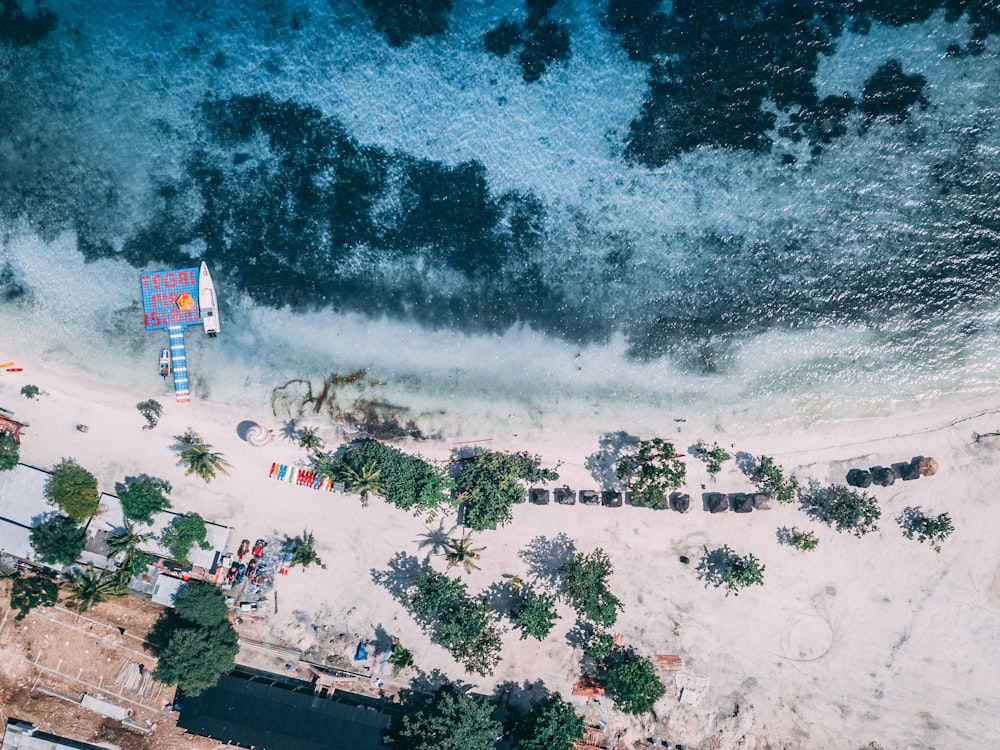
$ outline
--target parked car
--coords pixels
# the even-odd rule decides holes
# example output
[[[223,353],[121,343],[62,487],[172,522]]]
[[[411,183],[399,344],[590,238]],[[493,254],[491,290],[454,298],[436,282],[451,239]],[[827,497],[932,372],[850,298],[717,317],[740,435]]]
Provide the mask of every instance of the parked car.
[[[258,539],[255,544],[253,550],[253,556],[258,558],[262,556],[267,546],[266,541],[262,539]]]
[[[240,584],[244,579],[248,565],[240,563],[233,584],[236,585]]]
[[[230,567],[226,579],[227,583],[233,583],[238,573],[241,566],[240,564],[234,562]]]
[[[256,572],[259,562],[259,558],[252,558],[250,562],[248,563],[246,571],[246,576],[252,581],[254,581]]]
[[[243,539],[239,547],[238,554],[239,559],[242,560],[250,549],[250,543],[248,539]]]

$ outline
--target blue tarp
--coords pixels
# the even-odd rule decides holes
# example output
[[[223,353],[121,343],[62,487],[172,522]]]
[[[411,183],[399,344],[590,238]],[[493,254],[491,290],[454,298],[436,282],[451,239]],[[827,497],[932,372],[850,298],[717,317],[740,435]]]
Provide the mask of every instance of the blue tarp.
[[[354,658],[355,661],[360,661],[367,660],[368,654],[366,647],[364,643],[360,643],[356,651]]]

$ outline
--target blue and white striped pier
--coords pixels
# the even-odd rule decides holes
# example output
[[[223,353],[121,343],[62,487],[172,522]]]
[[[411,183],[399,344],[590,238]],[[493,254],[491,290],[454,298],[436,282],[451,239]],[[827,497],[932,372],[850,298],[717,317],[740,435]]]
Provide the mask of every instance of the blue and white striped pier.
[[[186,361],[186,357],[183,334],[184,326],[169,326],[169,331],[174,383],[176,401],[180,403],[186,403],[190,401],[190,397]]]

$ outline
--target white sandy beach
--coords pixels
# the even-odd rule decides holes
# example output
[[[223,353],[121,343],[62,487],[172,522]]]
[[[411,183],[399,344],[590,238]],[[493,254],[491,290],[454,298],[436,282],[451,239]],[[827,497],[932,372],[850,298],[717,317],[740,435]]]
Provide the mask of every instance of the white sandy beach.
[[[752,486],[731,462],[713,483],[698,460],[687,458],[692,509],[687,515],[631,507],[517,506],[513,524],[475,537],[484,551],[480,570],[464,576],[473,594],[512,575],[530,578],[528,564],[517,554],[533,540],[565,534],[581,552],[603,547],[616,565],[611,586],[625,604],[614,631],[643,653],[680,655],[688,671],[710,677],[710,686],[697,707],[679,703],[672,688],[642,724],[576,699],[581,710],[608,721],[608,731],[626,730],[625,740],[655,737],[692,747],[858,748],[874,740],[887,748],[966,748],[1000,742],[1000,551],[1000,520],[992,487],[1000,438],[975,435],[1000,431],[999,398],[873,420],[777,430],[763,424],[759,434],[696,434],[687,423],[668,422],[661,436],[674,440],[682,452],[700,439],[775,459],[803,482],[842,483],[847,470],[934,456],[941,466],[936,476],[871,490],[883,507],[879,532],[858,539],[817,523],[793,505],[745,515],[711,515],[701,509],[701,489],[742,492]],[[554,632],[542,644],[507,632],[503,662],[488,681],[467,673],[427,637],[372,575],[400,551],[424,560],[430,552],[425,535],[439,527],[374,499],[365,509],[354,496],[317,492],[267,479],[271,462],[303,463],[306,452],[277,435],[281,426],[263,400],[255,414],[203,401],[195,390],[188,405],[157,395],[165,411],[158,428],[146,432],[134,404],[151,396],[89,381],[83,373],[55,372],[42,363],[18,360],[25,373],[0,375],[0,403],[29,425],[23,440],[21,461],[44,469],[69,456],[94,473],[106,493],[127,475],[150,474],[173,482],[173,507],[233,526],[232,548],[243,538],[313,532],[327,569],[296,569],[276,582],[281,608],[267,623],[270,638],[304,650],[317,638],[313,623],[355,636],[373,637],[378,626],[413,650],[417,667],[428,673],[438,669],[487,693],[501,681],[534,682],[567,696],[578,675],[579,654],[565,643],[574,618],[566,606]],[[490,448],[538,452],[547,466],[561,460],[560,481],[576,489],[601,488],[584,463],[598,448],[599,436],[525,426],[514,429],[520,437],[493,440]],[[766,566],[764,585],[729,597],[699,580],[694,567],[703,550],[725,545],[757,556]],[[182,472],[170,447],[175,436],[191,427],[233,464],[229,474],[207,484]],[[950,514],[957,529],[938,552],[905,537],[894,518],[909,506]],[[784,526],[812,529],[820,539],[819,549],[803,553],[777,543],[776,530]],[[276,430],[269,448],[254,448],[239,438],[236,425],[249,418]],[[443,460],[476,426],[461,436],[400,446]],[[44,394],[29,402],[18,392],[25,383],[38,384]],[[338,440],[333,425],[316,423],[331,449]],[[630,430],[629,424],[607,424],[607,431]],[[454,527],[453,515],[442,519],[445,531]]]

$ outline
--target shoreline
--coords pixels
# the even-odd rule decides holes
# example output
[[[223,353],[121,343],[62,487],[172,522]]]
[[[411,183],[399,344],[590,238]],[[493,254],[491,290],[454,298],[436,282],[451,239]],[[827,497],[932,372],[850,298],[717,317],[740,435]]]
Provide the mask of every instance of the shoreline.
[[[975,442],[973,435],[1000,430],[1000,399],[976,399],[889,418],[814,424],[794,430],[764,425],[756,435],[696,434],[692,424],[671,422],[662,435],[684,452],[698,438],[757,456],[767,454],[805,483],[843,483],[847,469],[934,456],[942,467],[937,476],[872,490],[884,510],[879,531],[859,540],[812,521],[795,507],[717,516],[700,511],[700,489],[742,493],[752,487],[731,461],[714,481],[700,462],[689,458],[686,490],[696,500],[687,515],[636,508],[517,506],[512,525],[475,536],[485,546],[480,571],[461,576],[473,594],[508,576],[528,574],[520,554],[530,541],[565,533],[579,552],[604,547],[615,567],[610,586],[625,604],[614,631],[644,654],[680,654],[688,670],[711,677],[711,685],[697,708],[677,703],[670,693],[657,707],[661,735],[669,725],[675,742],[723,730],[725,748],[743,739],[823,745],[840,742],[951,746],[991,737],[990,717],[999,704],[981,696],[1000,695],[1000,677],[986,673],[1000,610],[1000,561],[994,548],[1000,522],[989,514],[992,456],[1000,451],[1000,439]],[[322,647],[313,624],[363,637],[380,627],[413,650],[416,663],[426,674],[437,670],[487,692],[504,680],[542,682],[568,698],[580,656],[565,642],[575,617],[563,603],[554,633],[541,643],[504,634],[505,657],[491,679],[469,675],[428,638],[372,576],[400,552],[445,567],[422,543],[433,530],[453,527],[452,514],[429,523],[374,499],[367,509],[354,496],[312,491],[267,479],[271,462],[302,465],[306,452],[278,435],[280,424],[264,403],[255,414],[228,404],[166,401],[159,426],[147,431],[134,403],[149,398],[23,360],[24,373],[0,379],[0,403],[29,424],[22,441],[22,461],[45,469],[70,456],[98,477],[101,491],[114,493],[114,482],[142,472],[171,481],[173,509],[232,526],[232,548],[242,538],[312,531],[328,570],[297,570],[277,582],[283,608],[256,629],[297,649]],[[518,429],[519,436],[493,436],[489,448],[539,453],[545,466],[561,462],[559,482],[577,489],[602,489],[587,467],[587,458],[598,450],[598,435],[562,430]],[[724,544],[756,555],[766,564],[765,584],[731,598],[706,586],[676,560]],[[191,427],[233,465],[210,484],[183,475],[170,448],[172,437]],[[908,505],[951,514],[957,530],[938,553],[903,537],[893,518]],[[785,525],[811,529],[820,539],[819,549],[804,554],[777,543],[774,532]],[[451,440],[404,441],[401,449],[443,461],[468,435]],[[275,429],[275,439],[264,449],[252,447],[237,436],[237,424],[248,418]],[[637,737],[652,729],[651,716],[633,720],[609,713],[609,724]],[[44,394],[29,402],[18,391],[27,382],[40,386]],[[330,450],[339,442],[328,425],[319,429]],[[739,717],[726,716],[723,706],[740,705]],[[939,695],[942,682],[953,686],[946,698]]]

